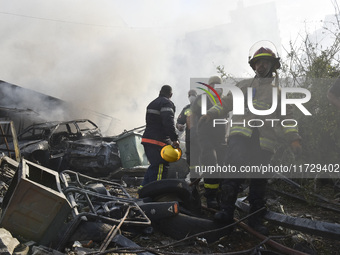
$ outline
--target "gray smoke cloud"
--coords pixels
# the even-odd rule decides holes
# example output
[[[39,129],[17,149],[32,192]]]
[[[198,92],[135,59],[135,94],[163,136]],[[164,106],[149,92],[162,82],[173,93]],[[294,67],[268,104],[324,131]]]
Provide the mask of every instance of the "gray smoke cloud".
[[[275,3],[270,3],[247,7],[230,3],[227,10],[225,1],[211,1],[210,7],[204,13],[200,12],[208,3],[204,1],[197,1],[195,5],[190,1],[143,1],[133,4],[129,1],[103,1],[99,3],[92,1],[53,1],[53,3],[44,1],[2,1],[0,11],[0,31],[3,36],[0,42],[0,80],[37,91],[72,103],[80,110],[79,117],[88,117],[97,122],[104,120],[102,129],[111,134],[134,128],[145,124],[145,108],[150,101],[157,97],[161,86],[167,84],[173,86],[174,94],[172,99],[177,107],[177,115],[188,102],[187,92],[190,88],[190,77],[208,77],[216,74],[218,65],[223,65],[228,73],[238,76],[252,76],[252,71],[247,63],[248,51],[251,45],[259,40],[270,40],[280,47],[280,37]],[[141,14],[145,14],[150,11],[149,23],[138,23]],[[221,24],[216,25],[215,17],[219,16]],[[152,11],[152,5],[157,5],[157,13]],[[162,6],[158,2],[167,3]]]
[[[86,109],[90,111],[113,117],[113,128],[127,129],[144,124],[144,110],[147,101],[158,95],[158,91],[163,82],[166,82],[167,61],[165,61],[167,53],[166,45],[155,31],[139,29],[129,29],[120,17],[111,20],[108,26],[94,25],[105,10],[88,14],[82,23],[60,21],[53,18],[58,16],[59,7],[53,12],[46,16],[43,8],[39,5],[34,14],[40,17],[49,17],[49,19],[0,14],[1,22],[0,28],[6,36],[0,41],[1,55],[0,71],[2,80],[71,102],[80,109]],[[91,4],[88,0],[83,6],[78,4],[70,10],[65,4],[65,9],[72,13],[77,13],[75,7],[79,7],[81,12],[85,15],[87,7],[91,11]],[[86,115],[85,111],[80,111],[79,117]],[[20,13],[17,8],[11,6],[16,13]],[[20,10],[26,10],[25,6],[20,5]],[[78,20],[74,16],[68,20]]]

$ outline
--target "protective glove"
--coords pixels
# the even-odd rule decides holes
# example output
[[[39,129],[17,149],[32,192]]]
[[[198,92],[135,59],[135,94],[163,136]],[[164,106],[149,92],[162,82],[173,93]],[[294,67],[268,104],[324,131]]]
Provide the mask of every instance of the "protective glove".
[[[177,139],[176,141],[172,141],[172,146],[175,148],[179,148],[179,145],[180,143]]]
[[[292,150],[295,155],[300,155],[302,151],[302,147],[300,141],[301,140],[297,140],[293,141],[290,145],[290,146]]]

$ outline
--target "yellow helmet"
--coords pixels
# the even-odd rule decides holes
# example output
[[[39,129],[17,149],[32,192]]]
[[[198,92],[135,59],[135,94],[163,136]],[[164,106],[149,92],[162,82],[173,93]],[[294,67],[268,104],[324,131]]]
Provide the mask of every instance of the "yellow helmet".
[[[180,148],[175,148],[171,145],[167,145],[163,147],[161,151],[161,156],[165,161],[170,162],[175,162],[179,160],[181,158],[182,152]]]

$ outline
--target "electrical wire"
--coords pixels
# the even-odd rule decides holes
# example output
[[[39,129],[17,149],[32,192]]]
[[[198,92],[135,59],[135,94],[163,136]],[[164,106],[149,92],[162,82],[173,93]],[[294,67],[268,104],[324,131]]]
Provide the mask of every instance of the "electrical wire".
[[[80,22],[68,21],[64,20],[47,18],[32,16],[28,15],[18,14],[13,13],[5,12],[0,11],[0,14],[7,15],[15,16],[25,18],[41,20],[48,21],[64,23],[79,25],[88,26],[104,27],[111,28],[127,28],[124,26],[120,26],[106,25],[100,24],[86,23]]]

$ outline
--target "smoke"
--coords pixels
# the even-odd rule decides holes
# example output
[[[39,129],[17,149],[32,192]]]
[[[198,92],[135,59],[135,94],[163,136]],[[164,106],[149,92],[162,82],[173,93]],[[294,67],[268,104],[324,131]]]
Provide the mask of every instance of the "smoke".
[[[97,42],[93,42],[93,47],[87,47],[86,54],[83,52],[73,53],[73,57],[55,67],[59,73],[64,73],[62,84],[69,84],[68,89],[61,96],[63,99],[71,102],[81,108],[90,109],[113,116],[123,122],[125,129],[131,128],[144,124],[144,112],[139,110],[146,107],[144,100],[150,100],[157,95],[161,84],[159,81],[164,79],[165,70],[166,66],[160,67],[158,63],[164,63],[166,52],[163,48],[163,43],[158,43],[159,39],[151,33],[144,39],[145,34],[140,31],[120,31],[113,36]],[[79,63],[82,65],[74,68],[74,63]]]
[[[7,36],[0,42],[2,59],[0,64],[1,70],[1,79],[69,102],[79,109],[79,117],[87,117],[96,118],[97,123],[103,115],[115,131],[143,125],[146,103],[156,97],[161,86],[167,82],[167,44],[157,31],[146,29],[129,29],[119,17],[109,26],[90,25],[97,20],[93,17],[102,15],[104,9],[99,12],[91,15],[82,24],[14,16],[0,16],[6,26],[0,26]],[[57,13],[52,13],[50,17],[57,17]],[[87,12],[83,8],[79,12]],[[39,16],[46,12],[40,11]],[[64,118],[70,118],[67,113]],[[72,8],[75,14],[76,9]],[[81,7],[78,2],[77,7]]]
[[[50,2],[35,0],[24,2],[18,0],[8,1],[1,0],[0,5],[3,12],[0,16],[0,30],[3,36],[0,42],[0,79],[30,89],[70,102],[79,110],[79,117],[88,117],[97,123],[103,121],[103,129],[111,134],[134,128],[145,124],[145,108],[150,101],[157,97],[162,84],[172,85],[174,94],[172,99],[177,107],[177,115],[188,102],[187,92],[190,88],[190,77],[208,77],[216,74],[218,65],[224,66],[226,71],[234,76],[251,76],[252,72],[247,63],[248,51],[251,45],[259,40],[272,40],[279,48],[280,36],[275,4],[271,3],[247,7],[230,3],[226,4],[224,0],[206,1],[157,1],[153,0],[135,1],[61,1]]]

